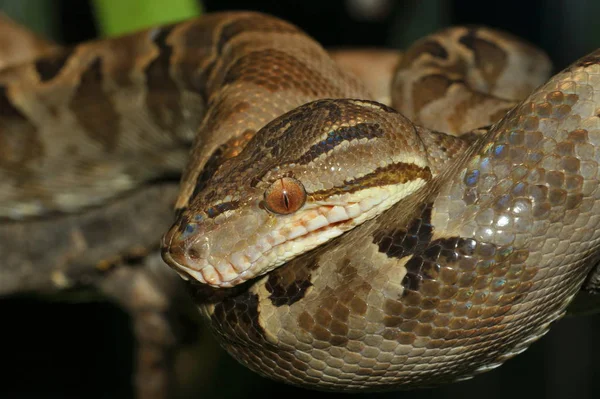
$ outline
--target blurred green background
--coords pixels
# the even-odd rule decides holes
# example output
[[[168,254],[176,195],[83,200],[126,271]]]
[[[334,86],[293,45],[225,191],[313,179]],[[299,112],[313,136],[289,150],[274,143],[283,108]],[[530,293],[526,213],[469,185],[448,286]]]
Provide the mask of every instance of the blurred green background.
[[[129,0],[0,0],[0,10],[34,30],[61,43],[71,44],[101,36],[114,35],[151,25],[179,20],[218,10],[251,9],[271,13],[297,24],[327,47],[376,46],[403,48],[415,39],[441,27],[453,24],[483,24],[501,28],[525,38],[546,50],[559,68],[600,46],[600,1],[555,0],[509,1],[494,2],[426,0],[416,1],[368,0],[327,1],[200,1],[190,0],[139,1]],[[118,308],[104,302],[82,303],[51,302],[29,298],[0,298],[0,360],[7,371],[0,373],[0,398],[132,398],[133,355],[135,348],[127,315]],[[564,319],[539,343],[504,366],[469,381],[435,389],[410,392],[362,395],[357,396],[407,398],[504,398],[515,395],[530,398],[599,398],[600,361],[599,316]],[[214,341],[204,337],[206,344],[196,357],[202,366],[197,377],[205,385],[203,397],[243,398],[261,395],[266,398],[297,394],[319,397],[338,397],[342,395],[307,392],[263,379],[240,366],[222,351],[216,350]]]

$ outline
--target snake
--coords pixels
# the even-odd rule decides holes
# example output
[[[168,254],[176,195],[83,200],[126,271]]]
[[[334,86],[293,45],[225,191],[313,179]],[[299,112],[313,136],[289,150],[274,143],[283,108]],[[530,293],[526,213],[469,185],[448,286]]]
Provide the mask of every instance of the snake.
[[[597,189],[600,136],[600,51],[587,55],[551,78],[548,56],[512,35],[483,27],[451,27],[418,40],[400,56],[388,93],[380,94],[348,67],[342,67],[314,40],[291,23],[256,12],[226,12],[52,51],[48,54],[0,69],[0,218],[15,225],[46,218],[77,217],[128,195],[148,183],[181,173],[174,223],[162,238],[162,259],[188,282],[190,292],[221,345],[240,362],[266,378],[314,389],[346,392],[418,388],[453,382],[493,369],[523,351],[548,331],[589,277],[598,258],[600,194]],[[131,210],[132,220],[144,227],[145,217]],[[24,230],[39,238],[34,222]]]

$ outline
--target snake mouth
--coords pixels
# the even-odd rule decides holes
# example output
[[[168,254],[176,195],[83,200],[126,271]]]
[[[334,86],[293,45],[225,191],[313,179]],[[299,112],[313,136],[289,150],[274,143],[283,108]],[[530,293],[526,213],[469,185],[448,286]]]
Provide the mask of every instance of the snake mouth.
[[[244,247],[235,251],[236,243],[228,247],[229,253],[216,253],[215,248],[211,248],[210,237],[211,233],[202,232],[191,240],[182,239],[180,231],[174,227],[163,238],[163,259],[185,279],[191,279],[218,288],[232,287],[251,279],[265,274],[297,256],[313,249],[350,230],[375,216],[397,201],[389,190],[377,190],[376,195],[364,196],[359,202],[349,202],[345,204],[311,204],[296,214],[275,219],[276,225],[270,227],[269,232],[258,233],[256,238],[250,243],[244,242]]]
[[[419,181],[399,189],[400,184],[372,188],[354,201],[329,200],[319,203],[315,202],[307,204],[301,211],[291,215],[272,217],[273,224],[266,228],[266,219],[252,232],[255,236],[252,240],[244,237],[230,244],[224,243],[230,236],[228,232],[243,229],[243,219],[232,219],[227,221],[229,228],[219,232],[223,225],[216,225],[212,231],[201,225],[197,233],[192,237],[182,234],[176,224],[163,238],[163,259],[186,280],[192,279],[216,288],[228,288],[265,274],[296,257],[313,249],[337,237],[385,211],[403,197],[422,185]],[[236,221],[241,225],[235,228]]]
[[[163,260],[186,280],[192,279],[217,288],[230,288],[271,271],[299,253],[306,252],[352,228],[356,222],[354,218],[375,205],[364,200],[361,204],[353,204],[346,206],[320,206],[303,212],[303,217],[292,224],[273,231],[261,237],[252,245],[226,256],[218,257],[209,254],[210,250],[199,250],[198,239],[191,243],[178,239],[179,231],[175,226],[163,237],[162,254]]]

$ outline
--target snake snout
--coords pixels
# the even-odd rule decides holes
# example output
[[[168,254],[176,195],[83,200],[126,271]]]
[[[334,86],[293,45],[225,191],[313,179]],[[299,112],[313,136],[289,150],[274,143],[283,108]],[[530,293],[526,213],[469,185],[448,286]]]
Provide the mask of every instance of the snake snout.
[[[182,230],[178,225],[174,225],[164,236],[162,242],[162,256],[164,261],[181,275],[185,280],[192,278],[202,283],[217,284],[221,280],[206,269],[209,265],[207,260],[210,250],[210,246],[208,240],[202,232],[202,228],[197,226],[193,234],[190,234],[189,228]]]

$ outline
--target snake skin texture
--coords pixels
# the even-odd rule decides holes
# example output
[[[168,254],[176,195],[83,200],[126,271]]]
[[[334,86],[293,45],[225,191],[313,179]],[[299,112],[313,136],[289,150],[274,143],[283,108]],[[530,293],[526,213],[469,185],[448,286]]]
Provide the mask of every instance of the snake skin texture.
[[[446,154],[446,159],[428,159],[431,176],[427,183],[372,219],[309,252],[301,254],[262,277],[229,289],[196,288],[197,300],[223,346],[241,362],[261,374],[285,382],[318,389],[356,391],[421,387],[459,380],[493,368],[522,351],[546,332],[550,324],[560,317],[590,271],[597,244],[594,210],[598,206],[596,190],[597,158],[593,137],[598,128],[596,83],[600,69],[593,54],[553,78],[513,110],[515,102],[497,97],[492,89],[480,94],[466,78],[453,77],[457,84],[445,83],[441,96],[413,99],[427,105],[447,97],[462,98],[463,111],[507,114],[468,148],[434,147],[435,137],[451,138],[423,128],[414,127],[393,110],[383,108],[371,117],[371,109],[352,111],[348,100],[311,103],[283,116],[259,131],[237,158],[226,163],[213,174],[165,239],[165,260],[192,280],[202,278],[185,272],[180,264],[193,268],[195,260],[185,253],[201,243],[194,255],[208,259],[226,245],[233,252],[240,242],[250,246],[251,236],[271,221],[257,203],[265,185],[279,176],[291,176],[302,181],[307,192],[307,205],[320,188],[353,187],[352,179],[337,180],[335,173],[314,176],[327,165],[343,165],[347,177],[374,175],[364,186],[387,184],[381,173],[414,151]],[[385,130],[388,118],[396,118],[395,131],[406,140],[417,130],[424,147],[401,143],[399,153],[390,139],[369,137],[369,129],[356,129],[354,138],[346,136],[317,154],[316,147],[327,144],[324,132],[340,133],[341,127],[373,122]],[[297,158],[287,158],[303,143],[309,142],[306,160],[316,171],[304,171]],[[447,62],[451,52],[426,48],[428,60]],[[452,133],[467,131],[483,122],[475,118],[473,124],[455,124]],[[473,31],[457,29],[445,32],[460,38],[477,36]],[[316,107],[332,107],[325,128]],[[544,57],[534,52],[528,62],[536,64]],[[265,219],[253,220],[246,212],[262,213]],[[406,176],[398,170],[393,176],[398,182]],[[216,265],[216,271],[225,277],[229,271]],[[209,209],[219,210],[214,222]],[[268,159],[276,152],[280,164]],[[482,105],[482,97],[494,105]]]
[[[491,369],[521,351],[546,332],[550,324],[559,318],[589,272],[598,242],[594,211],[598,206],[598,198],[584,193],[596,192],[597,156],[592,141],[598,126],[594,96],[598,95],[590,84],[600,71],[592,55],[552,80],[508,116],[467,153],[467,157],[425,189],[395,205],[382,216],[360,226],[340,238],[283,266],[235,294],[203,308],[226,348],[252,369],[288,382],[322,388],[352,390],[433,385]]]
[[[48,44],[48,56],[0,69],[0,216],[18,226],[22,220],[64,213],[77,220],[79,212],[105,204],[154,180],[183,171],[175,224],[163,237],[163,259],[188,280],[194,298],[222,346],[239,361],[265,377],[314,389],[342,391],[405,389],[453,382],[493,368],[525,349],[559,319],[597,261],[600,194],[597,189],[600,136],[600,52],[594,52],[547,81],[550,65],[545,54],[509,35],[484,28],[449,28],[417,42],[401,56],[391,87],[392,108],[372,100],[388,101],[375,86],[359,80],[360,71],[341,68],[320,46],[293,25],[270,16],[244,12],[208,15],[199,19],[61,50]],[[283,181],[293,183],[296,190],[285,191],[283,204],[297,204],[289,214],[272,213],[265,204],[265,193]]]

